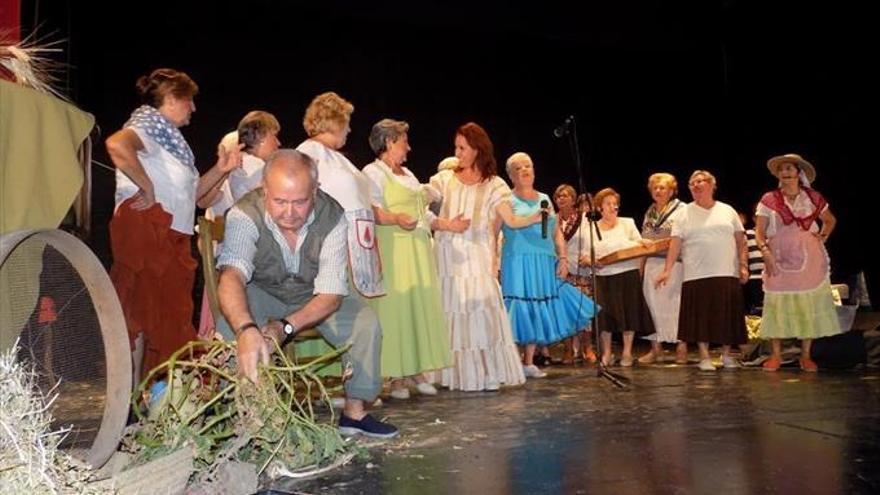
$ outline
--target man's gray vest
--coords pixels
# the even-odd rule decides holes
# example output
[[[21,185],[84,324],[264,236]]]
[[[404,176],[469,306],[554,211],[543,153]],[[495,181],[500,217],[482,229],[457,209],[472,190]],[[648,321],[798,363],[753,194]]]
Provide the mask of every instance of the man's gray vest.
[[[330,196],[320,190],[317,191],[314,203],[314,220],[309,226],[308,231],[298,254],[300,258],[299,269],[296,274],[290,274],[285,267],[282,250],[264,221],[265,207],[265,194],[262,188],[258,188],[243,196],[235,205],[253,220],[259,232],[254,259],[254,269],[250,283],[254,284],[286,304],[295,305],[303,305],[314,297],[314,280],[318,273],[320,252],[325,239],[330,232],[338,223],[344,212],[343,208]],[[343,237],[341,242],[346,242],[347,237]]]

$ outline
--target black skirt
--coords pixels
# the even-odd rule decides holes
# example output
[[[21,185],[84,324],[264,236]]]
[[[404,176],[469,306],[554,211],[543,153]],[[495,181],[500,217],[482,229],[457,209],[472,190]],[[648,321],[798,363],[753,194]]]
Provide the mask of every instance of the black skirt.
[[[649,335],[655,333],[653,321],[648,307],[644,298],[641,277],[638,270],[632,270],[618,274],[607,276],[596,276],[596,301],[601,307],[597,322],[599,330],[605,332],[617,332],[632,331],[639,335]]]
[[[704,342],[726,345],[745,344],[748,340],[743,307],[743,292],[739,280],[734,277],[712,277],[683,282],[682,289],[678,339],[689,343]]]

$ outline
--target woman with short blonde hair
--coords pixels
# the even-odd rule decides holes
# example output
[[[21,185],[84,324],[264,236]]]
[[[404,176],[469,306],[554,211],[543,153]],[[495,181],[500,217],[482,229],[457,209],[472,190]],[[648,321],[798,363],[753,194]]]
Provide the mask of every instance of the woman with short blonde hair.
[[[555,215],[550,209],[545,223],[518,228],[503,226],[504,241],[501,258],[501,287],[516,342],[524,347],[524,371],[527,377],[538,378],[546,375],[533,363],[537,345],[546,346],[570,337],[588,325],[596,311],[593,301],[564,280],[568,273],[568,250]],[[506,169],[513,184],[512,206],[515,215],[526,216],[542,210],[542,203],[549,209],[550,197],[534,189],[535,169],[532,160],[526,153],[517,152],[507,160]]]
[[[344,147],[351,130],[349,124],[355,106],[334,92],[326,92],[315,97],[306,110],[303,122],[304,128],[309,138],[298,146],[297,150],[310,156],[317,165],[320,189],[331,196],[343,207],[349,224],[348,241],[352,283],[359,293],[367,298],[385,294],[378,250],[375,243],[375,218],[370,199],[370,182],[366,175],[352,164],[339,150]]]
[[[651,351],[639,358],[640,363],[647,364],[663,360],[662,343],[677,343],[675,363],[683,364],[687,363],[687,343],[678,340],[678,324],[683,268],[680,260],[674,263],[669,282],[664,287],[655,287],[654,280],[665,268],[665,251],[653,254],[645,259],[643,267],[643,292],[655,325],[656,332],[644,338],[651,341]],[[670,238],[673,221],[673,214],[684,204],[675,197],[677,193],[677,180],[671,173],[653,173],[648,180],[647,188],[653,200],[644,217],[641,231],[642,237],[654,241]]]
[[[344,130],[349,125],[354,106],[336,93],[331,91],[316,96],[307,108],[303,120],[303,126],[309,138],[325,133],[336,133]]]
[[[376,219],[371,203],[370,180],[364,173],[353,165],[340,151],[345,145],[350,131],[350,119],[355,107],[335,92],[326,92],[316,96],[306,109],[303,120],[303,127],[309,137],[295,149],[308,156],[315,162],[318,173],[319,188],[342,206],[347,226],[347,236],[349,285],[354,288],[346,298],[354,298],[360,312],[368,304],[363,298],[383,296],[386,292],[376,237]],[[340,421],[357,420],[365,413],[363,400],[357,400],[347,397]],[[326,353],[330,348],[322,338],[301,344],[303,354],[311,355]],[[377,380],[379,372],[378,366],[375,371]]]

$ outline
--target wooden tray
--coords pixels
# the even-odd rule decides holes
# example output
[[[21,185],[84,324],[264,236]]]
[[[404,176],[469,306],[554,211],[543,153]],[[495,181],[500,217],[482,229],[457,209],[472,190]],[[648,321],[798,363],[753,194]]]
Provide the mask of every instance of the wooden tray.
[[[640,245],[616,251],[599,259],[598,262],[603,265],[607,265],[635,258],[647,256],[667,251],[671,242],[671,238],[666,238],[655,241],[649,246]]]

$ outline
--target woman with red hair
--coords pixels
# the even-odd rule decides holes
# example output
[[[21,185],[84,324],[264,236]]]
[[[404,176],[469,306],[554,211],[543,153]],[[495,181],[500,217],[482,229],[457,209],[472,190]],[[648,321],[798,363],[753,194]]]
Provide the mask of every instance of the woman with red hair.
[[[525,218],[514,216],[511,204],[511,190],[502,178],[497,176],[493,145],[484,129],[475,123],[468,123],[458,128],[455,137],[455,155],[459,161],[458,167],[439,172],[431,178],[430,184],[442,194],[440,213],[430,224],[435,232],[435,247],[445,310],[449,327],[453,366],[442,371],[439,381],[446,387],[469,391],[498,390],[501,384],[516,385],[526,381],[497,279],[497,239],[501,221],[514,228],[521,228],[541,221],[540,212]]]

